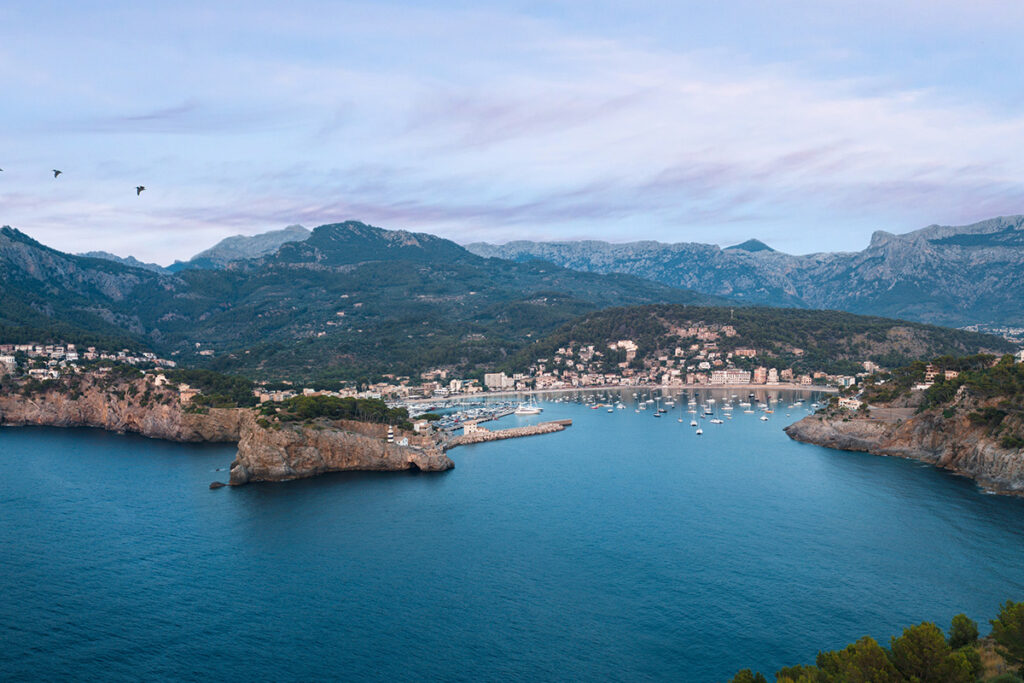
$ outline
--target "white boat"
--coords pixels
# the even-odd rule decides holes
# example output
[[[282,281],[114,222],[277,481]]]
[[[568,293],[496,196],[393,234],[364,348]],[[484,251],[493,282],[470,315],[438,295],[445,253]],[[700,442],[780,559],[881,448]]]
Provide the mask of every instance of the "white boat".
[[[712,418],[709,423],[716,424],[724,424],[724,421],[720,419],[716,418]]]
[[[701,435],[703,434],[703,430],[699,428],[695,431],[696,436],[697,435]]]
[[[515,415],[520,416],[540,414],[543,410],[542,408],[536,405],[520,404],[514,412]]]
[[[761,421],[768,421],[769,419],[766,415],[762,415],[760,418]]]
[[[695,427],[698,426],[698,422],[695,420],[691,420],[690,425]]]

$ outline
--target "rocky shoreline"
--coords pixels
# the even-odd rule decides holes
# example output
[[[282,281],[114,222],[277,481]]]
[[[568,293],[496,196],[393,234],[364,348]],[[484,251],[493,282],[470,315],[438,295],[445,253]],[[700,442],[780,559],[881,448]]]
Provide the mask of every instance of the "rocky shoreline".
[[[14,394],[0,395],[0,426],[90,427],[121,433],[134,433],[151,438],[188,443],[206,442],[238,443],[238,451],[230,467],[230,485],[237,486],[252,482],[284,481],[315,476],[329,472],[358,470],[379,471],[417,470],[434,472],[452,469],[455,465],[432,439],[396,430],[396,438],[409,440],[409,445],[388,443],[386,425],[351,422],[282,425],[277,429],[260,426],[253,410],[245,408],[213,408],[200,411],[187,411],[177,400],[140,405],[139,392],[133,397],[122,391],[112,392],[93,387],[74,397],[58,391],[29,396]]]
[[[885,419],[885,408],[874,408],[869,416],[853,415],[843,412],[811,415],[785,428],[786,434],[794,440],[840,450],[865,452],[877,455],[906,458],[928,463],[972,479],[985,489],[1000,494],[1024,495],[1024,450],[1004,448],[980,426],[972,423],[963,410],[949,418],[936,411],[928,411],[901,419]]]

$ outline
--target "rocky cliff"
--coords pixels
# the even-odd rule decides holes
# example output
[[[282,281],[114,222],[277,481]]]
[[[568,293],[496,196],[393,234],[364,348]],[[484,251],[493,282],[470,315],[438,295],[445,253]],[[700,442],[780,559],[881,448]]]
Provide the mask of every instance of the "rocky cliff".
[[[211,409],[205,414],[185,412],[176,400],[169,403],[152,403],[143,407],[137,399],[96,388],[89,388],[76,397],[59,391],[29,396],[14,394],[0,395],[0,425],[19,426],[32,425],[62,427],[91,427],[120,432],[130,432],[153,438],[184,442],[237,442],[240,438],[242,422],[248,417],[249,411],[233,409]]]
[[[441,471],[453,468],[452,462],[431,438],[402,433],[397,436],[410,439],[410,446],[387,443],[387,427],[383,425],[344,421],[311,425],[285,424],[266,429],[259,424],[253,410],[244,408],[221,409],[213,408],[199,412],[187,411],[170,392],[139,381],[134,384],[136,391],[129,391],[127,382],[105,387],[88,378],[74,392],[56,389],[35,394],[9,393],[0,394],[0,425],[13,426],[91,427],[120,432],[130,432],[153,438],[182,442],[238,442],[238,451],[230,470],[230,484],[239,485],[254,481],[281,481],[309,477],[333,471],[358,470],[393,471],[404,470]]]
[[[388,443],[380,435],[357,432],[382,427],[368,424],[363,430],[352,423],[342,424],[327,429],[322,425],[285,425],[278,429],[263,428],[251,420],[243,428],[236,458],[230,467],[230,485],[239,485],[254,481],[281,481],[309,477],[329,472],[356,470],[374,470],[389,471],[404,470],[443,471],[454,467],[452,461],[438,448],[432,444],[424,443],[419,446],[404,446]]]
[[[837,449],[908,458],[929,463],[971,478],[987,489],[997,492],[1024,495],[1024,450],[1003,448],[982,426],[971,423],[964,411],[946,419],[938,411],[928,411],[898,422],[861,416],[833,415],[811,415],[785,428],[786,433],[795,440]]]

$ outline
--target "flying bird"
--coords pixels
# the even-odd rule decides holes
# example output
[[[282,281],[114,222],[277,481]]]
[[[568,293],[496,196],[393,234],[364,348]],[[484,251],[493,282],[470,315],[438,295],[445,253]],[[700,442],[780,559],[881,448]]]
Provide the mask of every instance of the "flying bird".
[[[54,178],[57,178],[62,172],[61,170],[53,169]]]
[[[145,190],[145,186],[136,186],[137,196],[141,195],[141,192]]]

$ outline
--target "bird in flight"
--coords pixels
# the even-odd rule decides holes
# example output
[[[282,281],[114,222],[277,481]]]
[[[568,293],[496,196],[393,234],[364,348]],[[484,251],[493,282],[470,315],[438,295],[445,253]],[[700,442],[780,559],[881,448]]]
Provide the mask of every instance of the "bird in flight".
[[[141,195],[141,192],[145,190],[145,186],[136,186],[137,196]]]
[[[57,178],[62,172],[61,170],[53,169],[54,178]]]

